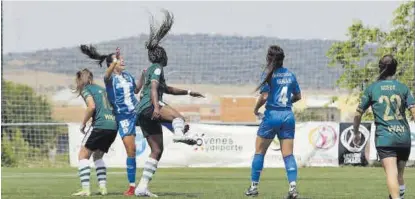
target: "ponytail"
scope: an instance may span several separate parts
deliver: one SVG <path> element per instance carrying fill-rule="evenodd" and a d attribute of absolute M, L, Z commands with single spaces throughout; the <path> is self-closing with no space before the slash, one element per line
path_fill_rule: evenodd
<path fill-rule="evenodd" d="M 91 45 L 89 46 L 85 45 L 81 45 L 80 48 L 82 53 L 86 55 L 90 58 L 96 60 L 99 66 L 102 67 L 102 64 L 105 59 L 107 63 L 107 65 L 108 67 L 110 62 L 111 64 L 112 60 L 112 55 L 114 54 L 102 55 L 99 53 L 97 51 L 95 47 Z"/>
<path fill-rule="evenodd" d="M 268 51 L 266 59 L 268 68 L 271 67 L 273 68 L 269 71 L 268 72 L 266 77 L 262 82 L 256 89 L 255 91 L 257 91 L 263 86 L 267 83 L 270 85 L 272 76 L 276 69 L 277 69 L 283 66 L 283 61 L 285 57 L 284 52 L 282 48 L 276 45 L 275 45 L 268 47 Z"/>
<path fill-rule="evenodd" d="M 168 59 L 167 54 L 164 48 L 160 46 L 159 45 L 160 41 L 165 37 L 170 30 L 174 22 L 174 18 L 173 14 L 166 10 L 162 10 L 162 11 L 165 15 L 165 19 L 163 21 L 161 26 L 157 29 L 155 25 L 154 17 L 152 15 L 151 17 L 149 38 L 147 42 L 146 40 L 145 47 L 147 48 L 148 52 L 148 57 L 150 62 L 159 64 L 166 67 Z"/>
<path fill-rule="evenodd" d="M 270 81 L 274 72 L 277 68 L 280 68 L 278 67 L 271 67 L 273 68 L 269 71 L 268 72 L 266 77 L 262 82 L 255 90 L 256 91 L 260 90 L 260 88 L 264 86 L 267 82 L 270 86 Z"/>
<path fill-rule="evenodd" d="M 161 40 L 165 37 L 170 30 L 174 22 L 174 15 L 168 11 L 167 10 L 163 10 L 161 11 L 165 14 L 165 18 L 162 23 L 158 30 L 155 26 L 155 23 L 154 16 L 151 16 L 150 25 L 150 29 L 149 38 L 147 42 L 145 43 L 145 47 L 149 50 L 155 49 L 158 45 Z"/>

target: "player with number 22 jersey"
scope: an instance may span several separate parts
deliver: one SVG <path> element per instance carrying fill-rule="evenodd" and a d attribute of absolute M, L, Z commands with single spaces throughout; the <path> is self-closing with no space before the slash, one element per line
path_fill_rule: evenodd
<path fill-rule="evenodd" d="M 403 199 L 405 192 L 405 184 L 403 176 L 406 164 L 411 152 L 411 131 L 407 120 L 405 110 L 410 110 L 414 119 L 415 117 L 415 101 L 410 89 L 405 85 L 397 80 L 395 75 L 397 70 L 398 62 L 392 55 L 385 55 L 379 61 L 379 75 L 378 80 L 373 83 L 365 90 L 355 114 L 353 128 L 354 133 L 353 144 L 362 146 L 362 139 L 361 132 L 359 132 L 362 116 L 370 106 L 373 112 L 376 127 L 375 138 L 375 145 L 379 157 L 386 174 L 387 185 L 390 199 Z"/>

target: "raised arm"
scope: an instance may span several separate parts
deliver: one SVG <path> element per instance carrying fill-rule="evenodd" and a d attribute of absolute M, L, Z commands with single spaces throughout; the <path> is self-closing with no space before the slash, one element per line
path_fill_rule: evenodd
<path fill-rule="evenodd" d="M 112 74 L 116 66 L 117 66 L 121 63 L 117 60 L 120 58 L 120 48 L 117 48 L 116 50 L 115 59 L 114 57 L 113 61 L 107 69 L 104 75 L 104 80 L 106 81 L 110 80 Z"/>
<path fill-rule="evenodd" d="M 107 81 L 109 81 L 114 70 L 117 65 L 119 64 L 115 58 L 113 62 L 113 63 L 110 64 L 110 65 L 105 72 L 104 76 L 104 80 Z"/>
<path fill-rule="evenodd" d="M 144 84 L 145 79 L 144 76 L 145 71 L 143 70 L 140 77 L 138 83 L 137 81 L 136 87 L 134 91 L 135 94 L 138 94 L 139 93 L 141 89 Z"/>

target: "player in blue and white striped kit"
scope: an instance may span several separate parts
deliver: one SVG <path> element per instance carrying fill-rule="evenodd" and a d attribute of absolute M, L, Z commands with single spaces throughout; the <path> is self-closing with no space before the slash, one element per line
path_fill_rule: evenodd
<path fill-rule="evenodd" d="M 137 109 L 138 101 L 134 94 L 138 92 L 139 89 L 136 85 L 134 77 L 129 73 L 125 71 L 125 67 L 123 57 L 120 56 L 120 52 L 118 48 L 116 53 L 112 53 L 108 55 L 100 55 L 93 46 L 81 45 L 81 51 L 93 59 L 98 60 L 100 66 L 105 59 L 108 68 L 105 73 L 104 78 L 105 85 L 108 97 L 108 99 L 113 107 L 115 116 L 118 126 L 118 132 L 123 141 L 127 154 L 127 175 L 129 183 L 129 188 L 123 195 L 134 195 L 136 176 L 136 149 L 135 142 L 136 128 L 135 128 L 137 117 Z"/>
<path fill-rule="evenodd" d="M 276 45 L 268 47 L 267 60 L 268 72 L 262 83 L 257 89 L 262 93 L 256 105 L 254 112 L 258 117 L 260 108 L 266 103 L 266 109 L 264 117 L 259 127 L 257 134 L 255 155 L 252 163 L 251 176 L 251 185 L 245 193 L 248 196 L 258 196 L 258 187 L 260 176 L 264 163 L 264 157 L 269 146 L 276 135 L 280 141 L 282 156 L 283 156 L 289 184 L 288 198 L 295 199 L 298 195 L 296 187 L 297 173 L 297 166 L 293 152 L 293 145 L 295 130 L 295 118 L 292 109 L 292 104 L 301 99 L 301 92 L 297 81 L 295 75 L 286 68 L 282 67 L 285 55 L 283 49 Z"/>

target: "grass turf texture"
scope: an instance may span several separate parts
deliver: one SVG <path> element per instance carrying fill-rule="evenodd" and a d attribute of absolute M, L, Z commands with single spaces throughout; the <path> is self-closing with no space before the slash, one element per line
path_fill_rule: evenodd
<path fill-rule="evenodd" d="M 245 198 L 244 193 L 250 183 L 250 170 L 246 168 L 241 169 L 229 168 L 223 169 L 201 168 L 159 168 L 150 186 L 151 191 L 163 198 L 198 198 L 215 199 L 224 198 L 228 199 L 239 198 Z M 344 168 L 300 168 L 298 186 L 301 198 L 314 199 L 346 199 L 350 198 L 375 199 L 387 198 L 388 193 L 386 185 L 384 172 L 382 168 L 342 167 Z M 33 169 L 25 168 L 2 168 L 2 175 L 1 190 L 3 199 L 14 198 L 33 198 L 37 199 L 68 198 L 77 198 L 70 195 L 81 187 L 77 173 L 77 169 L 73 168 L 60 169 L 56 168 Z M 287 192 L 288 187 L 284 169 L 265 169 L 262 174 L 259 198 L 283 198 Z M 93 194 L 90 198 L 128 198 L 121 195 L 127 187 L 127 181 L 124 169 L 108 169 L 108 184 L 109 196 L 96 195 L 98 188 L 94 169 L 91 174 L 91 190 Z M 405 172 L 407 191 L 404 198 L 415 198 L 415 168 L 408 168 Z M 142 169 L 137 171 L 137 183 L 140 178 Z"/>

